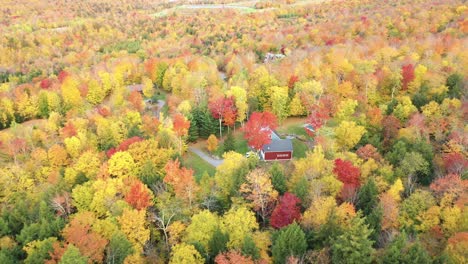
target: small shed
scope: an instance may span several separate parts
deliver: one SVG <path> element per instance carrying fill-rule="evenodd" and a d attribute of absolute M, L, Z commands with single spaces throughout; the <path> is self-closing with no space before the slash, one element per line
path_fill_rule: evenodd
<path fill-rule="evenodd" d="M 281 139 L 273 130 L 271 135 L 272 141 L 268 144 L 264 145 L 260 153 L 262 159 L 266 161 L 283 160 L 291 160 L 293 152 L 293 147 L 291 139 Z"/>
<path fill-rule="evenodd" d="M 306 124 L 303 126 L 306 131 L 307 134 L 312 137 L 315 135 L 315 130 L 313 126 L 311 125 L 313 124 Z"/>

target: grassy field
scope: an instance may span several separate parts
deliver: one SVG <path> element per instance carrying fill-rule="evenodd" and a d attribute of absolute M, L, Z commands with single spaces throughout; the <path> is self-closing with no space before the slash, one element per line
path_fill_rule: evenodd
<path fill-rule="evenodd" d="M 297 159 L 298 158 L 302 158 L 306 156 L 306 153 L 309 149 L 309 147 L 303 142 L 297 139 L 293 139 L 292 141 L 293 145 L 293 150 L 294 148 L 293 154 L 293 158 Z"/>
<path fill-rule="evenodd" d="M 201 158 L 197 155 L 189 151 L 183 157 L 183 166 L 184 166 L 188 168 L 192 168 L 194 171 L 194 175 L 197 182 L 201 179 L 202 175 L 206 172 L 212 177 L 215 173 L 215 167 L 214 167 L 210 164 Z"/>

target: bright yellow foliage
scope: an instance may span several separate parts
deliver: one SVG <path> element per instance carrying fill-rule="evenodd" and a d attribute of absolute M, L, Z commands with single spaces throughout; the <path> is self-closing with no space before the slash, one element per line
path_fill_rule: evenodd
<path fill-rule="evenodd" d="M 350 149 L 354 147 L 360 140 L 362 136 L 366 133 L 366 129 L 362 126 L 357 125 L 355 122 L 351 121 L 342 121 L 339 126 L 335 129 L 335 134 L 338 145 L 345 149 Z"/>
<path fill-rule="evenodd" d="M 128 151 L 120 151 L 116 153 L 109 159 L 108 164 L 109 165 L 108 170 L 111 176 L 117 177 L 119 178 L 123 177 L 134 176 L 136 171 L 136 165 L 133 158 Z"/>
<path fill-rule="evenodd" d="M 150 237 L 150 230 L 146 226 L 146 210 L 124 209 L 122 216 L 118 217 L 118 221 L 120 225 L 120 230 L 125 234 L 127 238 L 134 246 L 136 252 L 142 252 L 143 247 L 146 242 Z"/>
<path fill-rule="evenodd" d="M 195 248 L 193 245 L 185 244 L 186 243 L 182 243 L 177 245 L 172 248 L 171 257 L 169 264 L 201 264 L 205 263 L 205 261 L 200 254 Z"/>
<path fill-rule="evenodd" d="M 245 236 L 260 228 L 256 220 L 255 214 L 250 210 L 243 206 L 241 206 L 237 208 L 232 208 L 223 216 L 222 221 L 222 228 L 229 236 L 229 241 L 227 245 L 229 249 L 241 249 Z"/>

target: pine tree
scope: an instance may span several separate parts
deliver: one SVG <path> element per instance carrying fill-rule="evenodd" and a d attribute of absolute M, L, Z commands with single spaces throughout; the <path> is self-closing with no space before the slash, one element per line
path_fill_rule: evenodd
<path fill-rule="evenodd" d="M 304 233 L 297 223 L 294 223 L 280 230 L 275 239 L 273 243 L 272 249 L 272 253 L 274 262 L 279 264 L 286 263 L 287 258 L 291 256 L 301 257 L 305 252 L 307 248 L 306 238 Z"/>
<path fill-rule="evenodd" d="M 407 234 L 403 232 L 397 237 L 392 241 L 385 251 L 383 257 L 379 263 L 386 264 L 418 264 L 431 263 L 431 260 L 429 256 L 427 251 L 422 247 L 419 241 L 413 243 L 409 243 Z"/>
<path fill-rule="evenodd" d="M 365 185 L 361 187 L 358 193 L 358 198 L 356 206 L 357 209 L 362 210 L 364 216 L 368 216 L 369 214 L 373 212 L 378 203 L 378 192 L 377 187 L 373 179 L 369 179 Z"/>
<path fill-rule="evenodd" d="M 249 256 L 253 259 L 256 260 L 260 258 L 260 254 L 259 250 L 256 245 L 253 239 L 250 235 L 246 235 L 248 236 L 245 236 L 241 251 L 244 256 Z"/>
<path fill-rule="evenodd" d="M 332 254 L 332 263 L 360 264 L 371 263 L 372 261 L 372 255 L 374 250 L 372 247 L 373 242 L 369 238 L 371 231 L 365 223 L 363 218 L 358 214 L 351 222 L 351 226 L 344 230 L 344 233 L 337 238 L 331 246 Z"/>
<path fill-rule="evenodd" d="M 213 234 L 213 235 L 208 243 L 209 252 L 210 260 L 214 260 L 215 257 L 219 254 L 227 251 L 227 243 L 229 240 L 229 236 L 228 234 L 221 231 L 219 227 L 217 227 Z"/>
<path fill-rule="evenodd" d="M 228 133 L 228 134 L 225 140 L 224 141 L 223 145 L 224 149 L 224 152 L 234 151 L 235 149 L 235 139 L 232 133 Z"/>
<path fill-rule="evenodd" d="M 282 166 L 278 163 L 274 163 L 272 167 L 270 168 L 271 180 L 274 187 L 282 196 L 287 190 L 286 180 Z"/>

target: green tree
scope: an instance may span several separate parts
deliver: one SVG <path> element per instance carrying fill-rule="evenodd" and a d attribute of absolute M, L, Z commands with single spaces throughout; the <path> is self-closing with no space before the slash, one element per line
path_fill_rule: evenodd
<path fill-rule="evenodd" d="M 343 234 L 337 237 L 337 238 L 331 246 L 332 254 L 332 263 L 348 263 L 346 264 L 371 263 L 372 261 L 372 255 L 374 250 L 372 247 L 373 242 L 369 238 L 371 231 L 365 223 L 363 218 L 358 215 L 351 221 L 351 225 L 344 230 Z"/>
<path fill-rule="evenodd" d="M 367 216 L 372 213 L 372 212 L 378 204 L 379 203 L 378 194 L 378 190 L 374 180 L 371 178 L 361 187 L 358 193 L 358 197 L 356 205 L 357 210 L 362 210 L 364 216 Z"/>
<path fill-rule="evenodd" d="M 106 263 L 111 264 L 120 264 L 124 263 L 125 258 L 130 255 L 134 253 L 134 250 L 132 245 L 127 239 L 123 233 L 119 232 L 113 234 L 108 246 L 106 256 Z"/>
<path fill-rule="evenodd" d="M 383 255 L 379 262 L 383 264 L 421 264 L 432 263 L 431 259 L 428 253 L 422 246 L 419 241 L 411 243 L 408 239 L 408 237 L 405 232 L 403 232 L 393 240 L 385 250 Z"/>
<path fill-rule="evenodd" d="M 256 260 L 260 258 L 260 254 L 259 250 L 256 245 L 254 240 L 253 240 L 252 236 L 248 235 L 244 237 L 243 245 L 242 246 L 241 251 L 244 256 L 249 256 L 253 259 Z"/>
<path fill-rule="evenodd" d="M 280 195 L 284 194 L 287 190 L 287 184 L 286 179 L 284 174 L 284 170 L 283 166 L 279 163 L 274 163 L 271 167 L 269 171 L 271 175 L 271 180 L 274 187 L 279 193 Z"/>
<path fill-rule="evenodd" d="M 230 132 L 229 132 L 226 137 L 226 138 L 223 143 L 223 148 L 224 152 L 234 151 L 235 149 L 235 143 L 236 145 L 235 139 L 232 133 Z"/>
<path fill-rule="evenodd" d="M 208 243 L 210 261 L 213 261 L 216 256 L 220 253 L 226 252 L 227 250 L 227 244 L 229 240 L 229 236 L 228 233 L 222 232 L 222 231 L 218 226 L 214 232 L 211 238 Z"/>
<path fill-rule="evenodd" d="M 276 239 L 274 239 L 272 248 L 272 252 L 274 263 L 286 263 L 287 257 L 292 256 L 301 257 L 305 252 L 307 248 L 307 244 L 305 234 L 302 230 L 297 223 L 294 223 L 285 227 L 278 231 L 276 235 Z"/>
<path fill-rule="evenodd" d="M 27 252 L 27 256 L 24 262 L 26 264 L 41 264 L 45 262 L 46 260 L 50 259 L 49 252 L 53 252 L 53 243 L 58 240 L 54 237 L 53 237 L 42 240 L 38 241 L 38 240 L 28 243 L 23 249 Z"/>
<path fill-rule="evenodd" d="M 446 85 L 449 89 L 448 93 L 449 97 L 454 98 L 461 98 L 461 96 L 463 92 L 463 76 L 457 73 L 454 73 L 449 76 L 446 81 Z"/>
<path fill-rule="evenodd" d="M 86 264 L 88 263 L 88 259 L 80 253 L 80 251 L 74 245 L 70 244 L 62 257 L 59 263 L 60 264 Z"/>

